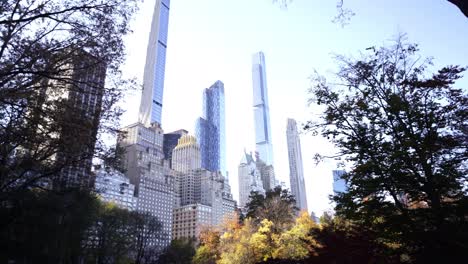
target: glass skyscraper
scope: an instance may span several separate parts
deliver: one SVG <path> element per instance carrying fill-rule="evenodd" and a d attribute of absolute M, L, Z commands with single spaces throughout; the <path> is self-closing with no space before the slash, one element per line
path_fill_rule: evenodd
<path fill-rule="evenodd" d="M 264 161 L 268 165 L 273 165 L 273 154 L 271 134 L 269 110 L 268 95 L 267 84 L 266 80 L 265 59 L 263 52 L 257 52 L 252 57 L 252 69 L 253 91 L 254 120 L 255 126 L 256 150 L 259 154 L 260 159 Z"/>
<path fill-rule="evenodd" d="M 290 182 L 291 192 L 295 197 L 296 201 L 296 205 L 300 210 L 304 211 L 308 211 L 307 204 L 306 193 L 304 177 L 303 169 L 303 165 L 300 141 L 299 135 L 296 122 L 294 119 L 287 119 L 287 128 L 286 132 L 287 138 L 288 155 L 289 159 L 290 177 Z"/>
<path fill-rule="evenodd" d="M 196 128 L 196 136 L 200 145 L 201 157 L 201 163 L 202 167 L 210 171 L 221 171 L 224 176 L 226 176 L 226 155 L 225 148 L 226 144 L 225 137 L 225 104 L 224 85 L 221 81 L 217 81 L 209 88 L 204 90 L 203 97 L 203 117 L 197 119 Z"/>
<path fill-rule="evenodd" d="M 146 65 L 144 70 L 143 89 L 141 100 L 139 115 L 139 121 L 147 126 L 155 122 L 161 124 L 162 107 L 163 97 L 167 44 L 168 28 L 169 12 L 170 0 L 156 0 L 154 12 L 152 20 L 149 41 L 147 49 Z"/>

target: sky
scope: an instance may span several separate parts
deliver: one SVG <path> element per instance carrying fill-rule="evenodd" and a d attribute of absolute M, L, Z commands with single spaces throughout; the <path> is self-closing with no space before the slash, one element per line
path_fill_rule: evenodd
<path fill-rule="evenodd" d="M 166 60 L 166 71 L 163 104 L 162 127 L 166 133 L 183 128 L 194 134 L 195 119 L 202 115 L 202 91 L 219 79 L 224 83 L 226 104 L 226 152 L 230 183 L 234 197 L 238 198 L 238 166 L 244 151 L 255 150 L 252 96 L 252 72 L 251 57 L 254 52 L 263 51 L 266 58 L 266 70 L 269 98 L 275 173 L 278 179 L 289 184 L 289 167 L 286 140 L 286 118 L 294 118 L 300 123 L 320 118 L 320 109 L 308 103 L 310 82 L 309 78 L 314 71 L 331 78 L 336 70 L 333 54 L 356 57 L 368 47 L 387 44 L 400 33 L 406 33 L 410 42 L 419 43 L 421 50 L 421 56 L 433 56 L 435 68 L 450 64 L 468 66 L 468 20 L 456 7 L 445 0 L 398 0 L 386 1 L 364 0 L 345 0 L 345 7 L 350 8 L 355 14 L 348 25 L 344 26 L 331 22 L 337 13 L 335 0 L 292 0 L 285 9 L 271 0 L 172 0 L 170 7 L 169 29 Z M 309 211 L 313 211 L 318 215 L 331 208 L 328 196 L 332 193 L 332 170 L 336 168 L 336 160 L 329 160 L 316 164 L 312 158 L 316 153 L 329 154 L 335 151 L 332 145 L 320 136 L 302 133 L 301 139 L 304 173 Z M 133 33 L 126 37 L 127 59 L 123 68 L 124 76 L 142 81 L 150 26 L 155 0 L 144 0 L 131 25 Z M 122 126 L 137 122 L 141 91 L 129 91 L 121 106 L 126 111 L 121 120 Z M 464 77 L 456 84 L 461 87 L 468 88 L 468 78 Z"/>

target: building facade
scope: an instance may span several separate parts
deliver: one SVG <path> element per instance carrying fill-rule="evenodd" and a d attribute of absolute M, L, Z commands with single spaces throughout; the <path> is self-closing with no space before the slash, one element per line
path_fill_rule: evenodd
<path fill-rule="evenodd" d="M 183 206 L 174 209 L 173 228 L 173 239 L 190 238 L 196 240 L 203 228 L 211 226 L 212 216 L 212 207 L 200 204 L 192 204 Z"/>
<path fill-rule="evenodd" d="M 113 203 L 122 208 L 132 211 L 136 210 L 137 203 L 137 199 L 134 195 L 134 191 L 135 187 L 125 175 L 119 171 L 113 170 L 109 168 L 101 169 L 96 171 L 95 185 L 95 189 L 100 199 L 106 202 Z"/>
<path fill-rule="evenodd" d="M 268 191 L 274 188 L 278 185 L 276 180 L 275 177 L 274 169 L 272 165 L 268 165 L 263 161 L 259 158 L 258 151 L 256 154 L 256 164 L 258 171 L 259 171 L 263 186 L 264 190 Z"/>
<path fill-rule="evenodd" d="M 232 194 L 227 191 L 224 185 L 225 179 L 220 172 L 214 172 L 203 169 L 194 169 L 183 173 L 177 172 L 179 189 L 178 194 L 180 198 L 180 202 L 174 210 L 173 230 L 174 234 L 174 238 L 180 238 L 182 237 L 191 238 L 195 235 L 198 235 L 200 230 L 204 227 L 215 226 L 221 224 L 224 219 L 235 217 L 236 203 L 232 198 Z M 190 226 L 184 225 L 186 221 L 191 222 Z M 199 217 L 200 212 L 205 215 L 201 218 Z"/>
<path fill-rule="evenodd" d="M 152 19 L 151 28 L 147 50 L 146 58 L 146 62 L 144 70 L 143 83 L 143 90 L 140 107 L 139 116 L 139 122 L 148 127 L 155 122 L 161 124 L 164 85 L 167 43 L 169 15 L 170 0 L 156 0 Z"/>
<path fill-rule="evenodd" d="M 293 119 L 287 119 L 287 127 L 286 131 L 288 151 L 290 174 L 290 186 L 292 195 L 294 195 L 296 200 L 296 205 L 300 210 L 304 211 L 308 211 L 304 177 L 302 156 L 301 149 L 299 134 L 297 128 L 297 122 Z"/>
<path fill-rule="evenodd" d="M 178 140 L 178 145 L 174 148 L 172 156 L 172 169 L 179 172 L 186 173 L 191 170 L 193 170 L 201 168 L 200 148 L 195 137 L 187 134 L 183 136 Z"/>
<path fill-rule="evenodd" d="M 203 116 L 197 119 L 196 128 L 196 136 L 200 145 L 201 155 L 202 163 L 201 161 L 202 168 L 212 171 L 221 171 L 223 175 L 227 175 L 226 166 L 226 153 L 225 149 L 226 145 L 225 132 L 225 104 L 224 85 L 221 81 L 217 81 L 209 88 L 204 90 L 203 97 Z"/>
<path fill-rule="evenodd" d="M 36 118 L 44 120 L 47 125 L 52 117 L 57 124 L 57 130 L 50 133 L 51 138 L 55 138 L 58 149 L 54 158 L 57 167 L 62 167 L 58 177 L 53 180 L 52 187 L 56 189 L 76 187 L 89 189 L 93 187 L 93 179 L 91 171 L 101 113 L 102 99 L 104 92 L 107 65 L 84 50 L 69 53 L 70 61 L 64 64 L 55 80 L 47 80 L 46 89 L 40 90 L 38 97 L 38 104 L 41 111 L 32 110 L 31 114 Z M 41 113 L 50 113 L 46 117 Z"/>
<path fill-rule="evenodd" d="M 256 191 L 265 195 L 265 191 L 263 187 L 263 182 L 262 182 L 260 173 L 253 158 L 251 152 L 250 154 L 244 153 L 244 154 L 238 167 L 239 192 L 239 206 L 242 210 L 249 201 L 249 196 L 252 191 Z"/>
<path fill-rule="evenodd" d="M 172 156 L 174 148 L 177 146 L 178 142 L 179 139 L 184 135 L 188 134 L 188 130 L 181 129 L 176 131 L 168 133 L 165 133 L 163 137 L 163 147 L 164 159 L 166 159 L 172 168 Z"/>
<path fill-rule="evenodd" d="M 255 134 L 256 150 L 259 154 L 261 159 L 268 165 L 273 165 L 273 153 L 270 120 L 267 83 L 266 79 L 265 58 L 263 52 L 259 52 L 252 55 L 252 69 L 253 91 L 254 122 L 255 128 Z"/>
<path fill-rule="evenodd" d="M 152 215 L 158 217 L 162 224 L 162 231 L 164 235 L 158 238 L 154 238 L 151 242 L 154 246 L 162 248 L 168 245 L 172 239 L 171 235 L 172 227 L 172 213 L 176 199 L 175 192 L 175 188 L 174 173 L 169 167 L 168 161 L 164 160 L 163 145 L 163 131 L 158 123 L 153 123 L 149 128 L 139 122 L 128 126 L 122 129 L 124 133 L 118 137 L 118 145 L 125 149 L 124 165 L 131 184 L 135 184 L 135 194 L 138 198 L 137 206 L 137 210 L 141 212 L 148 212 Z"/>

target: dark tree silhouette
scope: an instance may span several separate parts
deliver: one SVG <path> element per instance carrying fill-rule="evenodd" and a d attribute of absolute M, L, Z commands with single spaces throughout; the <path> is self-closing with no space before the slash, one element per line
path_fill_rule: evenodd
<path fill-rule="evenodd" d="M 411 257 L 419 261 L 433 261 L 439 257 L 459 259 L 468 248 L 465 243 L 468 239 L 468 199 L 466 189 L 467 183 L 468 133 L 466 120 L 468 116 L 468 97 L 464 91 L 453 86 L 466 69 L 459 66 L 447 66 L 431 75 L 427 72 L 432 60 L 417 58 L 418 46 L 406 43 L 401 36 L 393 46 L 380 48 L 370 47 L 361 59 L 351 59 L 341 56 L 336 57 L 341 68 L 336 75 L 338 85 L 330 86 L 323 77 L 316 76 L 311 90 L 313 102 L 324 107 L 322 121 L 318 123 L 311 122 L 307 124 L 306 129 L 318 132 L 335 144 L 339 151 L 337 155 L 350 164 L 351 170 L 342 177 L 347 181 L 349 191 L 335 196 L 337 214 L 358 222 L 375 230 L 385 240 L 404 248 Z"/>
<path fill-rule="evenodd" d="M 105 147 L 99 137 L 103 132 L 115 132 L 117 122 L 121 111 L 115 106 L 129 82 L 122 79 L 119 68 L 124 58 L 124 47 L 122 37 L 129 31 L 128 22 L 136 7 L 136 0 L 125 1 L 115 0 L 102 1 L 86 0 L 43 0 L 39 1 L 17 0 L 0 1 L 0 202 L 30 187 L 42 187 L 44 183 L 56 177 L 63 168 L 78 165 L 82 162 L 114 152 Z M 96 97 L 96 109 L 86 110 L 86 105 L 78 102 L 79 97 L 74 95 L 81 95 L 85 100 Z M 102 75 L 106 75 L 106 86 L 103 85 Z M 102 133 L 96 134 L 98 125 Z M 84 77 L 92 75 L 93 70 L 95 78 Z M 91 112 L 94 116 L 86 116 Z M 89 89 L 83 90 L 86 85 Z"/>

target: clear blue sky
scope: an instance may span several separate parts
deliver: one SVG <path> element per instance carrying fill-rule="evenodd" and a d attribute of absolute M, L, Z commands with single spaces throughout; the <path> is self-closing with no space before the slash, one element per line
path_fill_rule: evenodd
<path fill-rule="evenodd" d="M 293 0 L 286 10 L 268 0 L 171 0 L 165 86 L 163 104 L 163 129 L 167 132 L 182 128 L 194 132 L 195 119 L 201 115 L 202 91 L 219 79 L 225 83 L 226 105 L 227 164 L 234 196 L 238 197 L 237 180 L 237 167 L 244 149 L 254 150 L 251 67 L 251 53 L 263 51 L 266 57 L 266 70 L 269 94 L 276 174 L 283 181 L 289 182 L 289 172 L 285 134 L 287 117 L 295 118 L 299 122 L 317 118 L 316 109 L 307 106 L 307 90 L 310 85 L 308 78 L 315 69 L 322 74 L 331 76 L 335 69 L 332 53 L 356 56 L 367 47 L 386 43 L 399 33 L 407 33 L 409 40 L 420 44 L 422 56 L 434 56 L 436 66 L 451 64 L 468 65 L 468 20 L 456 7 L 445 0 L 389 0 L 385 1 L 365 0 L 345 0 L 345 6 L 353 10 L 356 14 L 345 28 L 330 22 L 337 13 L 335 0 Z M 312 160 L 314 153 L 329 153 L 333 148 L 322 138 L 304 134 L 301 138 L 309 209 L 320 214 L 329 207 L 328 196 L 332 190 L 332 177 L 331 170 L 335 168 L 335 161 L 329 161 L 316 166 Z M 123 71 L 130 77 L 134 77 L 141 81 L 145 62 L 145 55 L 154 0 L 145 0 L 132 26 L 134 32 L 127 40 L 128 59 Z M 123 126 L 136 121 L 141 92 L 131 92 L 122 107 L 127 111 L 122 120 Z M 468 88 L 468 77 L 457 82 L 460 87 Z"/>

